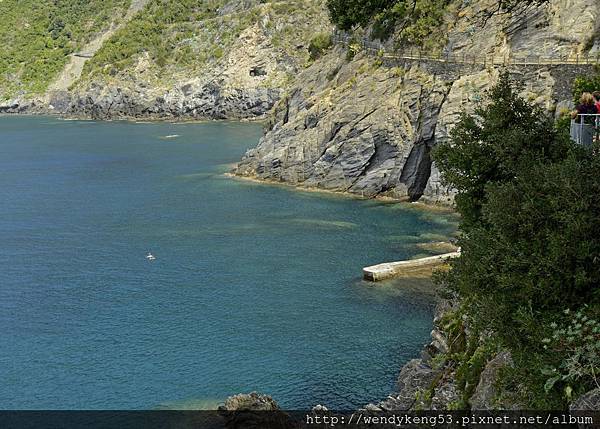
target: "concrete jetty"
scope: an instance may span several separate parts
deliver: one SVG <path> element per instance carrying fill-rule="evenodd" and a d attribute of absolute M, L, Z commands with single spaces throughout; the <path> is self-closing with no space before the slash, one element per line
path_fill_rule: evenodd
<path fill-rule="evenodd" d="M 376 282 L 395 277 L 405 276 L 409 277 L 418 274 L 422 274 L 424 270 L 430 273 L 435 267 L 445 264 L 450 259 L 455 258 L 460 256 L 460 251 L 448 253 L 419 259 L 385 263 L 364 268 L 363 273 L 364 279 L 369 281 Z"/>

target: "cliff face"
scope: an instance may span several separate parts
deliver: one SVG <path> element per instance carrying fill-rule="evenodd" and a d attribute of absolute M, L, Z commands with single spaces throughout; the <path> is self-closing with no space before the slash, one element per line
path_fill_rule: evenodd
<path fill-rule="evenodd" d="M 545 7 L 531 9 L 517 16 L 502 15 L 491 18 L 484 30 L 476 26 L 474 19 L 485 3 L 455 4 L 456 10 L 447 17 L 452 23 L 444 53 L 459 59 L 457 63 L 416 60 L 392 60 L 361 51 L 351 60 L 346 59 L 347 47 L 339 46 L 300 74 L 288 94 L 276 107 L 272 121 L 258 146 L 247 153 L 235 171 L 240 175 L 368 196 L 384 196 L 437 203 L 450 203 L 454 193 L 442 185 L 438 172 L 430 158 L 431 149 L 441 140 L 447 139 L 461 112 L 472 110 L 483 98 L 483 93 L 495 82 L 501 68 L 488 65 L 490 60 L 515 60 L 532 63 L 508 68 L 524 85 L 522 95 L 553 113 L 557 106 L 569 106 L 571 80 L 580 72 L 590 72 L 592 67 L 555 64 L 598 53 L 600 4 L 593 0 L 555 0 Z"/>
<path fill-rule="evenodd" d="M 343 49 L 339 48 L 302 73 L 298 78 L 299 85 L 277 106 L 272 125 L 256 149 L 249 151 L 236 170 L 240 174 L 339 191 L 345 191 L 368 196 L 385 195 L 418 199 L 426 189 L 431 167 L 429 152 L 435 141 L 435 135 L 440 109 L 448 95 L 451 85 L 435 76 L 424 73 L 416 67 L 409 69 L 379 67 L 366 55 L 351 62 L 345 61 Z"/>

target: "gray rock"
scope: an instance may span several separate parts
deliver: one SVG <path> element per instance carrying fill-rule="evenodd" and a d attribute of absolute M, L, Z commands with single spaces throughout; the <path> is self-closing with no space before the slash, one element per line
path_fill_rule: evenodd
<path fill-rule="evenodd" d="M 443 353 L 447 353 L 449 350 L 447 339 L 443 332 L 436 328 L 434 328 L 431 332 L 432 341 L 430 345 L 429 350 L 433 350 L 435 354 Z"/>
<path fill-rule="evenodd" d="M 498 380 L 499 371 L 503 368 L 514 365 L 510 352 L 504 351 L 499 353 L 487 363 L 481 374 L 479 382 L 472 397 L 468 400 L 473 410 L 491 410 L 498 408 L 497 399 L 497 393 L 496 384 Z M 506 408 L 504 405 L 500 408 Z"/>
<path fill-rule="evenodd" d="M 313 410 L 311 411 L 317 412 L 321 412 L 328 411 L 328 408 L 322 405 L 317 405 L 311 409 Z"/>
<path fill-rule="evenodd" d="M 254 392 L 249 394 L 240 394 L 228 398 L 223 406 L 218 408 L 225 421 L 225 427 L 229 429 L 261 429 L 266 427 L 276 429 L 290 429 L 296 427 L 290 416 L 283 412 L 271 397 Z"/>
<path fill-rule="evenodd" d="M 430 405 L 425 403 L 419 397 L 423 391 L 428 390 L 440 373 L 429 366 L 419 359 L 415 359 L 408 362 L 402 369 L 397 382 L 398 392 L 390 396 L 385 400 L 375 405 L 375 407 L 385 411 L 405 411 L 417 408 L 422 409 L 426 408 Z"/>
<path fill-rule="evenodd" d="M 434 143 L 435 129 L 440 108 L 450 87 L 448 83 L 426 74 L 415 68 L 400 76 L 397 71 L 385 68 L 373 69 L 372 59 L 363 57 L 347 64 L 343 59 L 342 53 L 339 49 L 299 75 L 297 86 L 286 99 L 277 105 L 271 126 L 256 148 L 249 151 L 238 166 L 236 173 L 261 179 L 283 181 L 298 185 L 353 193 L 371 197 L 381 195 L 417 200 L 424 194 L 431 171 L 430 151 Z"/>
<path fill-rule="evenodd" d="M 249 394 L 239 394 L 227 398 L 223 406 L 219 408 L 220 410 L 233 411 L 249 410 L 254 411 L 272 411 L 281 409 L 271 396 L 260 394 L 256 392 L 253 392 Z"/>
<path fill-rule="evenodd" d="M 483 58 L 518 59 L 531 64 L 512 67 L 510 72 L 525 83 L 522 96 L 550 112 L 557 110 L 557 102 L 569 99 L 572 80 L 578 74 L 589 72 L 590 68 L 566 67 L 537 64 L 532 56 L 539 53 L 557 60 L 574 59 L 590 46 L 590 35 L 595 34 L 597 18 L 600 14 L 600 3 L 587 0 L 556 0 L 550 5 L 517 11 L 512 14 L 496 14 L 489 20 L 485 32 L 477 27 L 475 18 L 490 2 L 482 0 L 462 3 L 452 25 L 445 52 L 456 57 L 476 57 L 483 62 L 479 65 L 398 61 L 384 61 L 384 66 L 379 68 L 361 52 L 350 63 L 344 60 L 346 49 L 338 48 L 299 74 L 289 96 L 276 107 L 270 127 L 256 148 L 248 151 L 235 172 L 239 175 L 374 197 L 379 195 L 433 203 L 452 204 L 455 193 L 443 183 L 429 153 L 435 145 L 448 139 L 462 112 L 480 106 L 486 92 L 497 79 L 500 68 L 485 67 Z M 385 45 L 391 47 L 393 40 Z"/>
<path fill-rule="evenodd" d="M 134 89 L 115 86 L 92 85 L 84 92 L 71 93 L 64 91 L 55 92 L 49 95 L 49 104 L 54 112 L 79 116 L 86 116 L 95 119 L 132 118 L 141 117 L 175 119 L 179 118 L 194 119 L 243 119 L 260 117 L 268 113 L 279 98 L 280 90 L 264 88 L 238 89 L 224 88 L 215 82 L 204 85 L 190 82 L 162 93 L 156 93 L 156 89 L 139 87 Z"/>
<path fill-rule="evenodd" d="M 598 388 L 593 390 L 582 395 L 570 405 L 570 411 L 600 411 L 600 388 Z"/>

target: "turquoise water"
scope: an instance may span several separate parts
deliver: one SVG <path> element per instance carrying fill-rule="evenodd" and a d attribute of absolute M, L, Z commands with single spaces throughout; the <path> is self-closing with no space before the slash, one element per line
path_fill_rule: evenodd
<path fill-rule="evenodd" d="M 452 217 L 428 213 L 403 205 L 357 200 L 227 179 L 222 173 L 260 138 L 259 125 L 234 123 L 170 124 L 101 123 L 25 117 L 0 117 L 0 409 L 133 409 L 211 406 L 232 394 L 256 390 L 273 395 L 285 408 L 302 408 L 321 403 L 333 408 L 351 408 L 388 396 L 401 365 L 418 354 L 430 331 L 433 300 L 427 282 L 400 281 L 375 287 L 360 280 L 361 267 L 422 253 L 415 244 L 427 238 L 448 235 L 455 229 Z M 158 258 L 153 263 L 144 259 L 149 250 Z"/>

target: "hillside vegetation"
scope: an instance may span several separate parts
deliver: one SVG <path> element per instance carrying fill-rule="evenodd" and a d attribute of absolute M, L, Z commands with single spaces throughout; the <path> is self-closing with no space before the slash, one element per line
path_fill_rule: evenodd
<path fill-rule="evenodd" d="M 84 87 L 94 81 L 108 82 L 137 80 L 153 87 L 168 87 L 176 82 L 194 78 L 211 67 L 215 69 L 226 63 L 229 51 L 245 32 L 255 28 L 261 42 L 276 53 L 276 60 L 286 64 L 301 65 L 310 60 L 308 48 L 315 33 L 324 31 L 329 25 L 324 4 L 316 0 L 287 1 L 275 0 L 183 0 L 175 2 L 168 0 L 151 0 L 145 7 L 111 36 L 85 65 L 80 82 L 76 86 Z M 29 97 L 43 94 L 69 62 L 69 56 L 99 35 L 123 21 L 125 13 L 131 4 L 131 0 L 54 0 L 49 2 L 38 0 L 0 0 L 0 42 L 3 46 L 0 56 L 0 98 L 5 101 L 20 96 Z M 286 77 L 281 72 L 274 75 L 270 86 L 281 86 Z M 142 62 L 143 70 L 135 69 Z"/>
<path fill-rule="evenodd" d="M 73 0 L 69 1 L 23 0 L 2 0 L 0 4 L 0 43 L 3 47 L 0 51 L 0 98 L 5 100 L 18 95 L 42 93 L 68 62 L 68 55 L 78 50 L 97 33 L 107 29 L 115 19 L 124 15 L 124 11 L 129 7 L 130 0 Z"/>
<path fill-rule="evenodd" d="M 162 83 L 171 80 L 190 78 L 226 57 L 229 50 L 245 30 L 257 25 L 281 56 L 291 58 L 302 64 L 308 60 L 308 46 L 314 30 L 323 27 L 323 6 L 315 0 L 290 1 L 249 1 L 211 0 L 200 2 L 196 0 L 184 0 L 176 2 L 165 0 L 151 0 L 145 9 L 107 41 L 97 54 L 85 67 L 83 80 L 108 78 L 129 70 L 141 61 L 149 62 L 150 68 Z"/>

